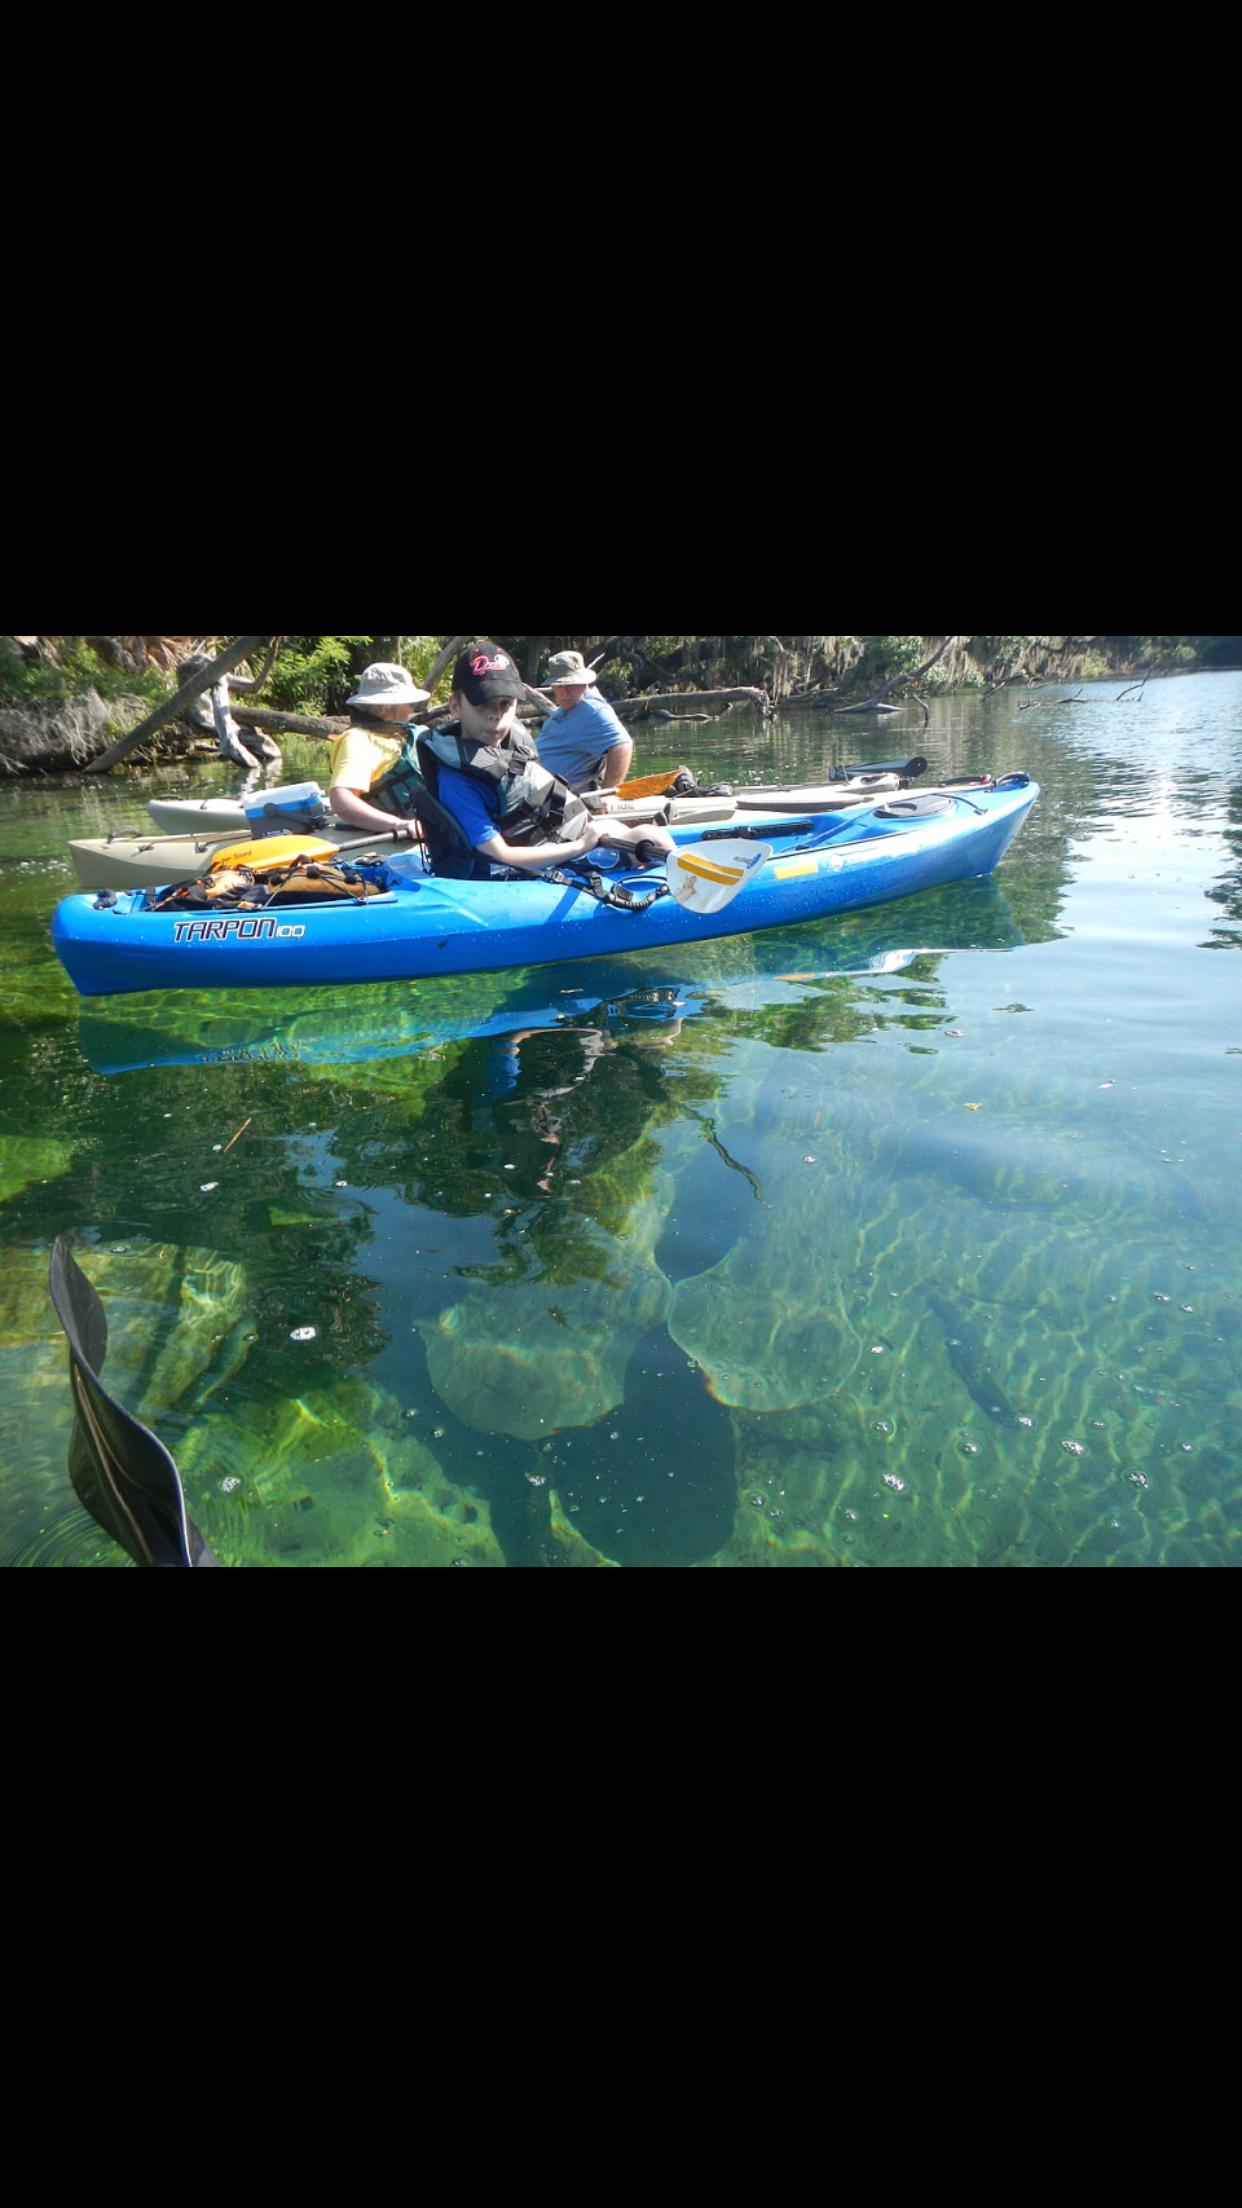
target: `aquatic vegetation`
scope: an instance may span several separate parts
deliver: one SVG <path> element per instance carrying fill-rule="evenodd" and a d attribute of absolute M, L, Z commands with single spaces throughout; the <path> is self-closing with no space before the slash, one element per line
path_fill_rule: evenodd
<path fill-rule="evenodd" d="M 251 1398 L 240 1413 L 231 1407 L 189 1436 L 179 1460 L 191 1504 L 222 1559 L 233 1565 L 290 1565 L 349 1568 L 380 1566 L 500 1568 L 504 1562 L 484 1499 L 455 1485 L 445 1474 L 434 1452 L 400 1423 L 399 1408 L 385 1391 L 362 1381 L 285 1398 Z"/>
<path fill-rule="evenodd" d="M 199 1420 L 216 1389 L 236 1375 L 247 1354 L 245 1269 L 213 1252 L 138 1245 L 128 1249 L 80 1249 L 80 1264 L 104 1302 L 110 1334 L 105 1376 L 110 1393 L 154 1429 L 176 1456 L 183 1432 L 182 1415 L 191 1402 Z M 16 1526 L 35 1509 L 69 1521 L 91 1552 L 101 1544 L 71 1494 L 66 1455 L 73 1419 L 65 1342 L 47 1294 L 48 1251 L 9 1247 L 0 1270 L 0 1519 Z"/>
<path fill-rule="evenodd" d="M 71 1170 L 74 1155 L 69 1144 L 55 1139 L 0 1135 L 0 1205 L 32 1186 L 60 1178 Z"/>

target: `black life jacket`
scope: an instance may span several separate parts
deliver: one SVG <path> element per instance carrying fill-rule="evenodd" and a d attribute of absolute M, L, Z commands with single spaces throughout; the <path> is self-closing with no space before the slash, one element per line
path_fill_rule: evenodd
<path fill-rule="evenodd" d="M 416 732 L 416 759 L 433 806 L 420 808 L 434 872 L 460 878 L 487 879 L 494 871 L 480 854 L 472 850 L 454 818 L 440 802 L 439 771 L 445 767 L 470 777 L 500 798 L 496 834 L 519 849 L 550 842 L 576 843 L 591 815 L 579 795 L 541 764 L 535 739 L 518 727 L 505 745 L 491 746 L 466 738 L 457 723 L 436 730 Z"/>

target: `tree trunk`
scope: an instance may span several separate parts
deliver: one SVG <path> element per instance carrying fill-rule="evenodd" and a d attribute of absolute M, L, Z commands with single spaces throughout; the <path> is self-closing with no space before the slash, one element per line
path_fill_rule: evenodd
<path fill-rule="evenodd" d="M 181 714 L 185 709 L 268 641 L 263 635 L 241 636 L 208 667 L 195 673 L 172 698 L 121 739 L 84 771 L 94 774 L 107 772 Z"/>

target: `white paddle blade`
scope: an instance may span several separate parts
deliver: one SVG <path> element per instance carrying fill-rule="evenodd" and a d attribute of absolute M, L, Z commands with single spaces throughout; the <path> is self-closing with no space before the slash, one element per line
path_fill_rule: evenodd
<path fill-rule="evenodd" d="M 706 916 L 722 912 L 774 856 L 772 847 L 738 839 L 702 844 L 681 850 L 667 862 L 667 878 L 674 898 L 685 909 Z"/>

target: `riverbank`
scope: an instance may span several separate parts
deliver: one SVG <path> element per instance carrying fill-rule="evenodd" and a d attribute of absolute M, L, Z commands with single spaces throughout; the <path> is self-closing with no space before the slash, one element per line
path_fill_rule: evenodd
<path fill-rule="evenodd" d="M 1213 671 L 1242 664 L 1242 638 L 968 637 L 928 638 L 762 636 L 753 638 L 611 639 L 595 658 L 604 691 L 631 720 L 724 718 L 747 702 L 781 716 L 816 711 L 828 721 L 914 699 L 925 714 L 931 697 L 1124 678 L 1145 684 L 1160 675 Z M 200 658 L 225 640 L 185 638 L 0 637 L 0 779 L 92 772 L 118 739 L 138 728 Z M 283 740 L 287 734 L 325 744 L 347 724 L 337 716 L 364 656 L 408 644 L 432 650 L 438 639 L 276 639 L 259 670 L 239 668 L 233 679 L 233 713 L 242 731 Z M 204 696 L 145 744 L 133 762 L 148 765 L 217 755 L 211 711 Z M 532 681 L 537 681 L 549 639 L 504 639 Z M 655 662 L 646 652 L 654 644 L 681 647 Z M 428 679 L 433 690 L 445 657 L 441 652 Z M 321 647 L 309 658 L 297 645 Z"/>

